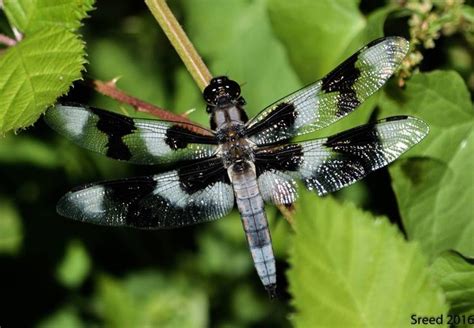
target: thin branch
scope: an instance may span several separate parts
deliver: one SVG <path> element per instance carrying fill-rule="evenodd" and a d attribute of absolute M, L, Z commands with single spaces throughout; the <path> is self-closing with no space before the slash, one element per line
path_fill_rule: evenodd
<path fill-rule="evenodd" d="M 167 4 L 165 0 L 145 0 L 145 2 L 163 30 L 175 49 L 196 83 L 202 91 L 208 84 L 212 76 L 207 67 L 204 63 L 173 14 Z"/>
<path fill-rule="evenodd" d="M 9 47 L 13 46 L 17 44 L 17 41 L 14 39 L 7 36 L 3 34 L 0 34 L 0 44 L 3 44 Z"/>
<path fill-rule="evenodd" d="M 89 82 L 96 91 L 102 94 L 125 104 L 131 105 L 138 111 L 148 113 L 157 117 L 163 120 L 171 121 L 181 123 L 192 124 L 192 126 L 187 126 L 185 127 L 201 134 L 209 134 L 209 132 L 195 123 L 191 121 L 184 115 L 178 115 L 149 103 L 129 95 L 116 87 L 116 79 L 106 82 L 98 80 L 90 80 Z"/>

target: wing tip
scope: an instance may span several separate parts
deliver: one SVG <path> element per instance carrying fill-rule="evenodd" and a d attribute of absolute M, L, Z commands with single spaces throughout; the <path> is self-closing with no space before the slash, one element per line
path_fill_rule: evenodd
<path fill-rule="evenodd" d="M 408 116 L 408 117 L 411 121 L 416 122 L 416 126 L 418 129 L 419 136 L 419 140 L 416 142 L 419 142 L 425 138 L 429 133 L 430 131 L 430 127 L 426 122 L 421 119 L 416 117 Z"/>
<path fill-rule="evenodd" d="M 417 136 L 416 143 L 420 142 L 423 139 L 428 135 L 430 131 L 430 127 L 429 126 L 426 122 L 419 118 L 413 116 L 405 115 L 395 115 L 397 116 L 392 116 L 384 118 L 380 122 L 406 121 L 411 123 L 411 127 L 412 127 L 416 128 Z"/>

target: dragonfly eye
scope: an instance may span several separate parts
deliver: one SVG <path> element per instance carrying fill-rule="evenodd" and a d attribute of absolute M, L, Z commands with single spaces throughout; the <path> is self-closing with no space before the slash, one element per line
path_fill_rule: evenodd
<path fill-rule="evenodd" d="M 227 78 L 226 76 L 220 76 L 212 79 L 207 87 L 203 90 L 203 97 L 206 102 L 211 105 L 223 105 L 221 104 L 239 100 L 241 90 L 239 84 L 236 82 Z"/>

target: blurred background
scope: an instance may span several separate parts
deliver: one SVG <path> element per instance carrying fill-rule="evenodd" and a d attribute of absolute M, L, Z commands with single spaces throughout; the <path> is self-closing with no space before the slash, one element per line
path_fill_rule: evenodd
<path fill-rule="evenodd" d="M 215 222 L 171 231 L 143 231 L 87 225 L 60 217 L 55 212 L 56 201 L 72 187 L 89 182 L 156 173 L 156 168 L 131 165 L 114 161 L 81 149 L 53 132 L 40 119 L 34 126 L 16 135 L 10 134 L 0 141 L 0 290 L 3 302 L 0 312 L 0 327 L 79 327 L 92 326 L 217 327 L 288 326 L 291 312 L 285 272 L 288 266 L 286 259 L 291 242 L 291 229 L 275 208 L 267 208 L 277 260 L 278 276 L 281 298 L 270 302 L 254 270 L 237 212 Z M 286 48 L 290 36 L 282 34 L 284 16 L 271 4 L 278 1 L 248 0 L 217 1 L 213 0 L 185 1 L 168 1 L 174 12 L 215 76 L 225 74 L 240 82 L 250 117 L 267 105 L 306 84 L 321 77 L 342 60 L 370 40 L 369 34 L 332 56 L 332 39 L 313 37 L 311 30 L 306 31 L 300 47 Z M 208 122 L 200 92 L 145 5 L 140 1 L 99 0 L 81 30 L 87 45 L 88 65 L 83 78 L 107 81 L 120 76 L 118 86 L 129 94 L 178 113 L 193 109 L 190 119 L 207 126 Z M 388 173 L 384 168 L 336 195 L 376 214 L 385 214 L 403 230 Z M 474 82 L 472 71 L 472 50 L 460 34 L 455 32 L 437 40 L 435 48 L 422 50 L 423 61 L 419 69 L 426 71 L 441 68 L 455 69 L 463 76 L 472 94 Z M 91 105 L 137 116 L 131 109 L 96 93 L 84 83 L 78 81 L 64 100 Z M 408 16 L 388 15 L 384 20 L 382 32 L 409 37 Z M 374 119 L 378 112 L 370 102 L 356 113 L 331 129 L 338 130 Z M 388 4 L 381 1 L 360 0 L 358 15 L 364 20 Z M 306 44 L 316 47 L 321 55 L 316 59 L 307 58 Z M 340 25 L 335 16 L 334 26 L 327 26 L 328 31 Z M 2 15 L 2 27 L 7 22 Z"/>

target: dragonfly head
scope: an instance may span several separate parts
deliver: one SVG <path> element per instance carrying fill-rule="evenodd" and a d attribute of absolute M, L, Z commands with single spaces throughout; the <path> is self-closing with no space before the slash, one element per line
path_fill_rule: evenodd
<path fill-rule="evenodd" d="M 212 78 L 208 86 L 204 89 L 203 93 L 203 97 L 207 104 L 207 112 L 211 113 L 215 107 L 224 108 L 230 106 L 241 105 L 241 106 L 245 105 L 245 101 L 241 94 L 240 85 L 236 82 L 232 80 L 225 76 L 217 76 L 219 77 Z"/>

